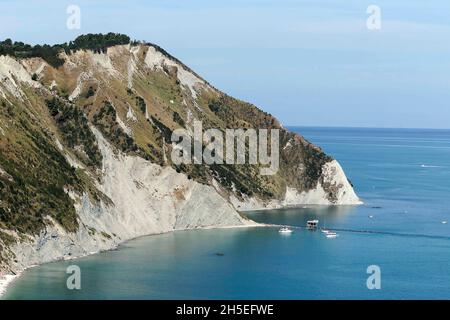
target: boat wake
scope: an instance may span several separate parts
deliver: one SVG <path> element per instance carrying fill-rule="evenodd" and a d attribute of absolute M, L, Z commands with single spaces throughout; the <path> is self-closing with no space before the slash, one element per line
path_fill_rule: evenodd
<path fill-rule="evenodd" d="M 429 165 L 423 164 L 420 166 L 423 168 L 442 168 L 442 166 Z"/>
<path fill-rule="evenodd" d="M 413 233 L 390 232 L 388 231 L 364 230 L 353 229 L 335 228 L 328 228 L 320 230 L 326 235 L 332 234 L 333 236 L 337 232 L 342 232 L 366 234 L 381 235 L 404 237 L 422 238 L 433 239 L 450 240 L 450 236 L 445 236 L 425 234 Z M 289 226 L 290 229 L 302 229 L 311 230 L 307 227 L 297 226 Z M 442 224 L 446 224 L 447 221 L 443 221 Z M 277 226 L 276 224 L 272 226 Z"/>

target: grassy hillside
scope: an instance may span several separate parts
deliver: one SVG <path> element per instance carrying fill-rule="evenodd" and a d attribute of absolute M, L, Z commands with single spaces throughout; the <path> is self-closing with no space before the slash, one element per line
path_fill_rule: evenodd
<path fill-rule="evenodd" d="M 91 127 L 96 127 L 112 145 L 122 152 L 145 159 L 163 166 L 170 166 L 194 180 L 204 184 L 212 184 L 214 178 L 229 193 L 238 197 L 253 196 L 263 199 L 283 199 L 287 186 L 295 188 L 300 192 L 314 188 L 320 179 L 322 165 L 332 159 L 301 137 L 283 129 L 274 117 L 253 105 L 233 98 L 217 90 L 159 47 L 147 44 L 130 43 L 128 36 L 116 34 L 82 36 L 67 44 L 51 46 L 31 46 L 7 40 L 0 43 L 0 55 L 7 54 L 19 59 L 31 77 L 39 85 L 37 89 L 19 82 L 22 96 L 13 95 L 6 82 L 0 86 L 5 95 L 0 102 L 0 229 L 16 230 L 21 233 L 37 233 L 45 226 L 44 216 L 50 216 L 70 231 L 77 231 L 78 224 L 71 193 L 89 193 L 93 199 L 100 200 L 102 196 L 95 187 L 95 181 L 100 178 L 102 157 Z M 261 176 L 258 165 L 174 165 L 169 157 L 172 151 L 171 134 L 177 128 L 191 128 L 194 120 L 202 121 L 204 129 L 217 128 L 223 131 L 228 128 L 280 129 L 280 169 L 274 176 Z M 76 170 L 67 160 L 72 159 L 81 165 Z M 156 60 L 157 66 L 148 65 Z"/>

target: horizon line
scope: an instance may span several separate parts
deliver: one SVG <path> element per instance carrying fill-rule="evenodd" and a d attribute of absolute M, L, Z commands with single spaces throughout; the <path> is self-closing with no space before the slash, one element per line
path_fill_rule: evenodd
<path fill-rule="evenodd" d="M 446 131 L 450 131 L 450 128 L 429 128 L 421 127 L 423 128 L 417 127 L 387 127 L 365 126 L 342 126 L 328 125 L 330 126 L 320 125 L 315 126 L 313 125 L 293 125 L 289 124 L 291 125 L 283 125 L 283 127 L 290 128 L 288 127 L 315 128 L 334 128 L 338 129 L 340 128 L 345 129 L 343 128 L 350 129 L 381 129 L 412 130 L 435 130 Z"/>

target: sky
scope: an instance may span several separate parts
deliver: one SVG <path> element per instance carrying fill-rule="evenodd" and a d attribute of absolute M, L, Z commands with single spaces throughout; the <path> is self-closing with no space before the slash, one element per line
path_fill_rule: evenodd
<path fill-rule="evenodd" d="M 145 1 L 131 0 L 40 1 L 0 0 L 0 39 L 8 38 L 33 44 L 51 44 L 69 41 L 82 33 L 117 32 L 128 34 L 131 38 L 156 43 L 178 58 L 219 89 L 233 96 L 252 103 L 277 117 L 284 125 L 425 128 L 450 128 L 450 0 L 425 1 L 421 0 L 339 0 L 149 0 Z M 67 29 L 68 5 L 78 5 L 81 11 L 81 29 Z M 375 4 L 380 10 L 381 29 L 371 31 L 365 23 L 371 15 L 366 9 Z"/>

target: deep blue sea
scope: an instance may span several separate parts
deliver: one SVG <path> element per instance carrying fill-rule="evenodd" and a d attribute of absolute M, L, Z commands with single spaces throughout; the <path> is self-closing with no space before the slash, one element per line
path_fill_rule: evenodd
<path fill-rule="evenodd" d="M 311 218 L 319 218 L 321 226 L 340 230 L 338 238 L 328 239 L 320 231 L 314 232 L 301 229 L 288 236 L 280 235 L 277 228 L 259 228 L 185 231 L 146 237 L 128 242 L 115 251 L 105 252 L 78 260 L 52 263 L 30 269 L 12 284 L 4 298 L 9 299 L 334 299 L 450 299 L 450 131 L 439 130 L 336 128 L 296 128 L 291 129 L 300 133 L 339 161 L 365 204 L 357 207 L 312 207 L 284 210 L 254 212 L 248 215 L 255 221 L 302 226 Z M 69 291 L 66 286 L 66 268 L 74 263 L 81 268 L 81 290 Z M 369 290 L 366 285 L 367 267 L 375 264 L 381 269 L 381 290 Z"/>

